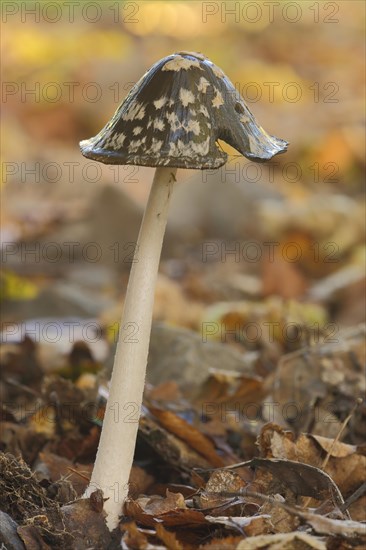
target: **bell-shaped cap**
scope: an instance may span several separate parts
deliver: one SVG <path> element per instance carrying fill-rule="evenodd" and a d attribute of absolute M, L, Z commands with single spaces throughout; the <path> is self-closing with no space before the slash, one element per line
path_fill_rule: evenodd
<path fill-rule="evenodd" d="M 94 137 L 80 143 L 82 154 L 86 157 L 108 164 L 129 164 L 155 167 L 159 166 L 195 169 L 211 169 L 221 167 L 227 160 L 227 155 L 217 144 L 217 140 L 223 140 L 249 159 L 255 161 L 265 161 L 286 150 L 288 142 L 268 134 L 258 124 L 242 98 L 226 75 L 206 57 L 197 53 L 181 52 L 166 57 L 154 64 L 133 87 L 108 124 Z"/>

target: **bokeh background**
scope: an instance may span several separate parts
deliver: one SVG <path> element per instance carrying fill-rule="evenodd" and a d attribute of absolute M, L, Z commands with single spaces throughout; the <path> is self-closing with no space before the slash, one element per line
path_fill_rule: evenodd
<path fill-rule="evenodd" d="M 350 0 L 333 2 L 185 2 L 178 1 L 106 2 L 3 2 L 2 47 L 3 108 L 2 123 L 2 203 L 3 267 L 1 287 L 6 338 L 19 338 L 20 332 L 11 323 L 37 319 L 96 319 L 105 330 L 106 340 L 120 314 L 134 246 L 154 170 L 146 168 L 104 166 L 82 158 L 77 142 L 96 134 L 106 123 L 133 84 L 157 59 L 181 50 L 202 52 L 223 69 L 241 93 L 262 126 L 268 131 L 291 142 L 288 152 L 267 164 L 254 165 L 224 144 L 220 144 L 231 156 L 226 166 L 215 172 L 179 171 L 162 259 L 154 319 L 200 331 L 203 318 L 220 319 L 228 307 L 234 319 L 241 318 L 234 304 L 243 302 L 256 319 L 276 315 L 340 327 L 355 325 L 364 320 L 364 117 L 364 2 Z M 98 358 L 104 361 L 106 350 L 104 339 L 89 342 Z M 70 337 L 65 342 L 55 339 L 61 355 L 70 350 Z M 39 339 L 52 340 L 40 332 Z"/>

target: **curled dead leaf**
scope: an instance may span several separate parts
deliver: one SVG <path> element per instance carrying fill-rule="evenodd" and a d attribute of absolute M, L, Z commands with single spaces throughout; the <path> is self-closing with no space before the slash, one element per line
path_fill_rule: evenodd
<path fill-rule="evenodd" d="M 366 469 L 366 456 L 355 446 L 338 442 L 334 443 L 334 439 L 314 435 L 302 434 L 295 440 L 294 434 L 275 424 L 267 424 L 262 430 L 258 440 L 261 452 L 265 457 L 285 459 L 314 466 L 317 469 L 321 468 L 327 453 L 331 451 L 330 458 L 324 469 L 344 496 L 348 496 L 363 483 Z"/>
<path fill-rule="evenodd" d="M 328 453 L 329 452 L 331 457 L 340 458 L 344 458 L 353 454 L 357 452 L 357 447 L 353 445 L 346 444 L 341 442 L 336 442 L 332 439 L 317 435 L 313 434 L 309 434 L 308 437 L 316 441 L 322 449 Z"/>
<path fill-rule="evenodd" d="M 162 524 L 157 524 L 156 527 L 156 533 L 158 537 L 159 537 L 169 550 L 183 550 L 184 546 L 180 543 L 176 536 L 175 532 L 171 532 L 164 528 Z"/>
<path fill-rule="evenodd" d="M 127 547 L 132 550 L 145 550 L 149 544 L 147 536 L 143 533 L 141 529 L 139 529 L 134 521 L 130 521 L 132 522 L 127 522 L 123 523 L 122 529 L 124 533 L 122 537 L 122 541 Z"/>
<path fill-rule="evenodd" d="M 125 502 L 125 515 L 133 519 L 137 522 L 148 527 L 155 527 L 157 522 L 161 522 L 164 526 L 173 527 L 186 527 L 184 528 L 206 525 L 205 515 L 201 511 L 185 508 L 171 508 L 164 512 L 158 513 L 155 507 L 155 513 L 146 510 L 146 506 L 151 499 L 146 497 L 135 500 L 137 501 L 129 500 Z M 164 505 L 161 503 L 162 510 Z"/>
<path fill-rule="evenodd" d="M 220 467 L 225 465 L 224 461 L 218 454 L 212 441 L 200 431 L 191 425 L 183 419 L 169 410 L 165 410 L 150 406 L 149 409 L 161 425 L 171 433 L 172 433 L 188 444 L 193 449 L 209 461 L 210 464 L 215 467 Z"/>

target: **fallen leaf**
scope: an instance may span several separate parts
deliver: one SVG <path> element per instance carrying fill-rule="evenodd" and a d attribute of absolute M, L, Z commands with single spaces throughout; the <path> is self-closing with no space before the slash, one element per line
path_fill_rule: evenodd
<path fill-rule="evenodd" d="M 158 422 L 146 415 L 142 415 L 140 419 L 139 432 L 144 439 L 163 459 L 166 463 L 179 468 L 187 468 L 192 470 L 192 476 L 196 476 L 192 468 L 206 468 L 210 467 L 210 463 L 197 452 L 192 449 L 183 441 L 160 426 Z"/>
<path fill-rule="evenodd" d="M 153 515 L 159 515 L 164 513 L 170 511 L 178 509 L 187 509 L 183 495 L 179 493 L 174 493 L 167 490 L 166 493 L 166 497 L 152 496 L 144 500 L 143 508 L 145 513 Z M 139 500 L 139 502 L 143 503 L 143 500 Z"/>
<path fill-rule="evenodd" d="M 162 402 L 163 401 L 178 401 L 181 397 L 181 395 L 177 383 L 174 381 L 170 380 L 157 385 L 152 387 L 146 388 L 146 394 L 149 400 L 152 401 Z"/>
<path fill-rule="evenodd" d="M 250 517 L 220 516 L 212 516 L 206 515 L 206 520 L 211 523 L 223 525 L 229 529 L 238 531 L 242 533 L 244 532 L 247 536 L 255 536 L 260 533 L 271 531 L 271 521 L 270 523 L 271 516 L 267 514 L 262 514 Z"/>
<path fill-rule="evenodd" d="M 322 336 L 318 333 L 319 343 L 282 356 L 278 363 L 276 371 L 268 376 L 264 384 L 265 388 L 271 395 L 271 402 L 281 404 L 282 409 L 279 418 L 284 425 L 294 427 L 297 432 L 306 431 L 311 431 L 319 435 L 334 437 L 339 430 L 339 420 L 344 416 L 344 412 L 351 410 L 356 399 L 363 396 L 366 388 L 363 365 L 366 363 L 365 324 L 340 331 L 334 323 L 327 327 L 328 333 Z M 344 437 L 348 434 L 346 430 Z"/>
<path fill-rule="evenodd" d="M 309 434 L 309 437 L 315 440 L 326 453 L 330 452 L 330 457 L 343 458 L 354 454 L 358 451 L 356 446 L 347 444 L 327 438 L 313 434 Z"/>
<path fill-rule="evenodd" d="M 132 498 L 137 498 L 141 494 L 146 494 L 148 490 L 154 481 L 154 477 L 148 473 L 142 468 L 134 464 L 131 469 L 129 480 L 129 496 Z"/>
<path fill-rule="evenodd" d="M 225 493 L 239 493 L 246 487 L 246 482 L 236 473 L 229 470 L 219 470 L 212 473 L 204 489 L 199 496 L 199 500 L 200 508 L 207 508 L 220 507 L 225 504 L 232 501 L 232 497 L 228 497 Z"/>
<path fill-rule="evenodd" d="M 236 547 L 235 550 L 257 550 L 261 549 L 266 550 L 326 550 L 327 548 L 326 544 L 320 539 L 309 534 L 298 532 L 270 535 L 261 535 L 249 538 L 240 542 Z"/>
<path fill-rule="evenodd" d="M 34 471 L 38 481 L 47 479 L 52 482 L 57 482 L 65 478 L 71 482 L 73 487 L 76 491 L 78 496 L 81 496 L 88 484 L 88 479 L 90 479 L 92 470 L 92 465 L 87 465 L 74 463 L 66 458 L 50 452 L 40 452 L 39 457 L 34 467 Z"/>
<path fill-rule="evenodd" d="M 165 496 L 167 490 L 174 493 L 181 493 L 186 499 L 191 497 L 197 493 L 197 489 L 191 486 L 187 485 L 178 484 L 172 483 L 155 483 L 149 487 L 149 493 L 156 495 Z M 145 491 L 139 491 L 142 492 L 147 492 Z"/>
<path fill-rule="evenodd" d="M 38 530 L 36 526 L 32 525 L 19 526 L 17 531 L 25 546 L 26 550 L 51 550 L 51 546 L 46 544 Z"/>
<path fill-rule="evenodd" d="M 157 536 L 159 537 L 169 550 L 183 550 L 184 546 L 179 542 L 175 534 L 175 533 L 167 531 L 163 526 L 162 524 L 157 524 L 155 528 Z"/>
<path fill-rule="evenodd" d="M 330 535 L 334 536 L 337 535 L 348 538 L 355 539 L 361 537 L 365 539 L 364 541 L 366 544 L 366 525 L 363 523 L 350 520 L 338 520 L 306 512 L 299 514 L 307 523 L 311 525 L 316 533 Z"/>
<path fill-rule="evenodd" d="M 70 504 L 64 505 L 61 509 L 65 530 L 72 535 L 74 548 L 82 547 L 86 542 L 91 547 L 107 548 L 111 541 L 111 535 L 105 521 L 105 515 L 99 506 L 99 511 L 96 511 L 89 499 L 80 499 Z"/>
<path fill-rule="evenodd" d="M 200 431 L 171 411 L 160 409 L 150 406 L 149 409 L 163 427 L 181 439 L 193 449 L 209 461 L 212 466 L 217 467 L 224 466 L 225 464 L 224 460 L 219 456 L 212 441 Z"/>
<path fill-rule="evenodd" d="M 289 533 L 296 530 L 299 526 L 299 520 L 294 514 L 290 514 L 287 510 L 282 507 L 278 506 L 274 506 L 272 502 L 264 502 L 261 508 L 261 514 L 270 514 L 271 519 L 270 521 L 272 528 L 272 532 L 279 533 Z M 285 498 L 280 495 L 273 495 L 274 500 L 278 500 L 280 502 L 285 502 Z"/>
<path fill-rule="evenodd" d="M 2 451 L 15 456 L 20 456 L 28 463 L 33 463 L 37 457 L 38 453 L 44 446 L 47 440 L 45 434 L 33 430 L 29 425 L 17 424 L 13 422 L 6 422 L 2 421 L 0 433 L 0 442 Z"/>
<path fill-rule="evenodd" d="M 280 487 L 290 489 L 295 496 L 309 496 L 318 500 L 323 499 L 331 498 L 340 506 L 345 503 L 338 488 L 328 474 L 319 469 L 307 464 L 285 459 L 275 459 L 255 458 L 253 459 L 236 465 L 232 465 L 231 468 L 241 466 L 262 469 L 271 474 L 277 483 L 275 492 L 280 492 Z M 258 483 L 260 477 L 257 473 L 252 484 Z M 265 483 L 269 484 L 267 478 Z M 245 494 L 245 488 L 242 494 Z"/>
<path fill-rule="evenodd" d="M 245 410 L 245 406 L 250 398 L 249 403 L 259 403 L 264 396 L 263 387 L 263 382 L 260 377 L 252 376 L 250 377 L 239 372 L 214 369 L 210 369 L 209 376 L 207 380 L 202 384 L 200 391 L 195 399 L 199 403 L 203 404 L 210 415 L 217 414 L 219 417 L 224 418 L 225 410 L 230 410 L 230 403 L 235 403 L 243 410 Z M 219 404 L 227 404 L 227 409 Z"/>
<path fill-rule="evenodd" d="M 235 550 L 238 544 L 243 540 L 242 536 L 238 537 L 239 536 L 228 536 L 230 537 L 218 538 L 213 538 L 209 543 L 199 546 L 199 550 Z"/>
<path fill-rule="evenodd" d="M 148 539 L 144 533 L 139 529 L 134 521 L 130 522 L 125 522 L 120 526 L 123 532 L 122 541 L 129 549 L 134 550 L 145 550 L 149 545 Z"/>
<path fill-rule="evenodd" d="M 332 449 L 330 458 L 324 469 L 344 496 L 348 496 L 361 485 L 364 480 L 366 468 L 366 456 L 358 452 L 358 447 L 338 442 L 334 446 L 334 440 L 314 435 L 302 434 L 296 439 L 292 433 L 274 424 L 267 424 L 262 430 L 259 440 L 259 444 L 262 456 L 270 458 L 283 458 L 311 465 L 317 468 L 322 468 L 322 464 L 328 452 Z"/>
<path fill-rule="evenodd" d="M 203 513 L 197 510 L 185 508 L 172 509 L 161 514 L 152 514 L 144 511 L 144 504 L 151 499 L 141 498 L 136 501 L 131 500 L 127 500 L 125 504 L 125 514 L 144 526 L 151 527 L 155 527 L 157 522 L 161 522 L 164 526 L 173 527 L 185 527 L 185 528 L 205 525 L 206 523 L 205 517 Z"/>

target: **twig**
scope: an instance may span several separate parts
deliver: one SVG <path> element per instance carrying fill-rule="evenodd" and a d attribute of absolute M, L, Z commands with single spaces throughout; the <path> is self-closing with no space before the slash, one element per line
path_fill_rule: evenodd
<path fill-rule="evenodd" d="M 347 510 L 352 503 L 356 501 L 362 496 L 366 493 L 366 480 L 345 502 L 341 507 L 340 505 L 340 509 L 342 512 Z"/>
<path fill-rule="evenodd" d="M 331 445 L 327 453 L 327 454 L 319 468 L 324 471 L 327 465 L 332 454 L 332 452 L 336 444 L 338 443 L 343 432 L 353 415 L 358 406 L 362 403 L 362 398 L 357 398 L 355 404 L 346 418 L 341 425 L 338 432 Z M 308 497 L 305 501 L 303 505 L 304 509 L 308 507 L 312 497 Z"/>
<path fill-rule="evenodd" d="M 362 399 L 358 398 L 350 413 L 349 414 L 341 425 L 337 435 L 332 444 L 320 468 L 324 470 L 328 463 L 335 445 L 339 442 L 340 437 L 353 415 L 359 405 L 362 404 Z"/>
<path fill-rule="evenodd" d="M 66 468 L 71 472 L 79 476 L 88 482 L 90 482 L 90 476 L 86 476 L 86 475 L 79 472 L 73 468 L 69 466 Z"/>

